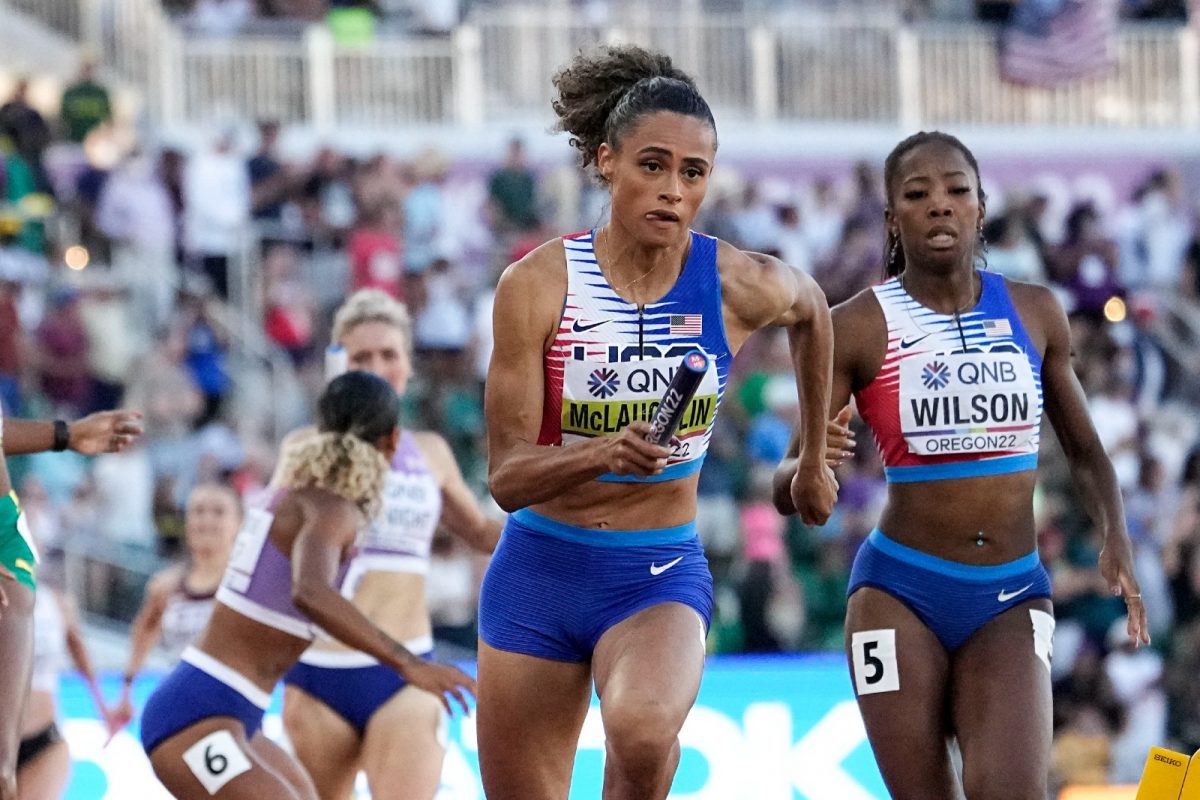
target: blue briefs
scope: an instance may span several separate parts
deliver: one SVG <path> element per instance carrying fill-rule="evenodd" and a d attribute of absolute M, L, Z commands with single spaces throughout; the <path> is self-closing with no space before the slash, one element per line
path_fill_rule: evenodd
<path fill-rule="evenodd" d="M 900 600 L 934 633 L 949 652 L 954 652 L 988 621 L 1010 609 L 1031 599 L 1052 597 L 1050 579 L 1036 551 L 1013 561 L 993 566 L 974 566 L 942 559 L 898 543 L 876 529 L 861 546 L 853 564 L 847 595 L 863 587 L 876 588 Z"/>
<path fill-rule="evenodd" d="M 711 620 L 713 601 L 712 578 L 694 524 L 671 528 L 632 531 L 592 530 L 572 526 L 524 509 L 510 515 L 483 581 L 480 600 L 479 623 L 480 638 L 493 648 L 557 661 L 578 662 L 588 661 L 601 635 L 621 621 L 652 606 L 668 602 L 681 603 L 697 611 L 707 628 Z"/>
<path fill-rule="evenodd" d="M 327 706 L 348 722 L 361 738 L 375 712 L 407 685 L 406 681 L 393 669 L 379 663 L 371 657 L 357 652 L 324 652 L 310 649 L 283 678 L 285 684 L 295 686 Z M 405 643 L 408 649 L 426 660 L 432 660 L 432 638 L 427 638 L 422 642 Z"/>
<path fill-rule="evenodd" d="M 203 720 L 214 717 L 232 717 L 242 723 L 248 740 L 260 730 L 264 713 L 271 698 L 246 678 L 210 655 L 190 646 L 183 654 L 180 663 L 160 682 L 143 709 L 140 730 L 143 747 L 148 756 L 165 740 Z"/>

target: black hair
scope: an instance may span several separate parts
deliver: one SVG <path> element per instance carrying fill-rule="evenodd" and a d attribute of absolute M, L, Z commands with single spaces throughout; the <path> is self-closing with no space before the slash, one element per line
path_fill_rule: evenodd
<path fill-rule="evenodd" d="M 353 435 L 372 445 L 380 438 L 392 432 L 398 426 L 401 409 L 400 399 L 389 383 L 374 374 L 363 371 L 350 371 L 340 375 L 330 382 L 317 401 L 317 418 L 319 432 Z"/>
<path fill-rule="evenodd" d="M 972 152 L 955 136 L 939 131 L 923 131 L 912 135 L 900 142 L 886 158 L 884 168 L 884 180 L 887 204 L 891 208 L 893 184 L 896 179 L 900 161 L 907 153 L 925 144 L 937 143 L 946 145 L 959 151 L 964 157 L 975 173 L 978 196 L 980 202 L 986 201 L 986 196 L 981 183 L 978 163 Z M 887 279 L 898 275 L 906 268 L 905 255 L 897 239 L 889 228 L 885 241 L 883 259 L 884 275 Z"/>
<path fill-rule="evenodd" d="M 707 122 L 716 136 L 716 124 L 710 108 L 690 76 L 673 65 L 670 57 L 634 45 L 604 47 L 592 53 L 580 53 L 552 78 L 558 96 L 551 103 L 559 119 L 555 130 L 570 133 L 570 144 L 581 152 L 581 165 L 585 168 L 595 163 L 599 146 L 605 142 L 618 149 L 621 138 L 646 114 L 667 111 L 695 117 Z"/>

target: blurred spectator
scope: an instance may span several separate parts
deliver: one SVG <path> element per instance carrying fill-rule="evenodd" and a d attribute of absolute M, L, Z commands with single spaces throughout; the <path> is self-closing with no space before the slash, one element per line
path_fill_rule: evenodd
<path fill-rule="evenodd" d="M 1107 642 L 1110 651 L 1104 662 L 1105 673 L 1116 697 L 1123 709 L 1123 720 L 1112 743 L 1110 767 L 1106 782 L 1117 784 L 1135 784 L 1140 779 L 1148 750 L 1165 742 L 1167 734 L 1167 703 L 1163 686 L 1164 662 L 1161 654 L 1150 647 L 1136 648 L 1130 644 L 1124 620 L 1117 620 L 1112 624 Z"/>
<path fill-rule="evenodd" d="M 433 262 L 423 281 L 423 302 L 415 309 L 414 338 L 415 348 L 424 365 L 424 372 L 435 385 L 460 381 L 464 376 L 464 356 L 472 334 L 470 311 L 463 296 L 464 290 L 455 269 L 447 260 L 438 258 Z"/>
<path fill-rule="evenodd" d="M 763 388 L 764 412 L 756 415 L 750 423 L 745 442 L 746 454 L 753 462 L 764 467 L 773 467 L 785 456 L 799 405 L 794 373 L 781 373 L 770 376 Z"/>
<path fill-rule="evenodd" d="M 229 269 L 231 260 L 240 252 L 250 211 L 250 184 L 245 165 L 236 152 L 236 133 L 231 129 L 219 134 L 209 147 L 193 154 L 187 164 L 184 177 L 184 235 L 185 247 L 193 269 L 207 276 L 218 297 L 229 298 Z"/>
<path fill-rule="evenodd" d="M 218 303 L 203 287 L 191 286 L 181 293 L 178 315 L 179 322 L 184 326 L 187 344 L 185 362 L 204 398 L 203 410 L 194 423 L 198 429 L 215 420 L 220 412 L 222 402 L 231 385 L 226 363 L 229 333 L 222 319 Z"/>
<path fill-rule="evenodd" d="M 18 277 L 7 270 L 0 270 L 0 409 L 5 415 L 22 416 L 25 411 L 21 384 L 24 372 L 25 333 L 18 306 L 22 286 Z M 0 259 L 0 267 L 4 261 Z"/>
<path fill-rule="evenodd" d="M 842 240 L 834 250 L 831 259 L 817 265 L 814 275 L 823 288 L 830 306 L 843 302 L 854 296 L 860 290 L 878 282 L 882 276 L 882 238 L 879 234 L 879 227 L 860 221 L 848 220 L 842 230 Z"/>
<path fill-rule="evenodd" d="M 254 6 L 251 0 L 194 0 L 190 11 L 185 20 L 185 25 L 190 32 L 207 37 L 230 37 L 242 31 L 254 16 Z"/>
<path fill-rule="evenodd" d="M 797 630 L 801 622 L 795 587 L 790 576 L 782 535 L 785 521 L 776 511 L 770 499 L 770 469 L 763 467 L 752 479 L 752 496 L 742 507 L 740 514 L 745 572 L 740 582 L 739 597 L 743 638 L 742 651 L 752 653 L 777 652 L 794 647 Z"/>
<path fill-rule="evenodd" d="M 365 208 L 356 227 L 350 232 L 347 248 L 350 259 L 352 276 L 351 291 L 367 288 L 380 289 L 399 299 L 405 298 L 402 280 L 403 268 L 401 244 L 398 235 L 400 216 L 397 206 L 390 203 L 383 203 L 377 206 L 370 206 Z"/>
<path fill-rule="evenodd" d="M 536 177 L 527 163 L 523 141 L 514 138 L 509 143 L 505 161 L 489 178 L 488 191 L 494 215 L 494 226 L 498 232 L 509 233 L 530 230 L 538 225 Z"/>
<path fill-rule="evenodd" d="M 113 112 L 110 96 L 107 88 L 95 78 L 96 64 L 92 58 L 84 58 L 81 63 L 80 73 L 76 81 L 67 87 L 62 94 L 60 104 L 60 122 L 67 140 L 81 144 L 91 131 L 111 120 Z"/>
<path fill-rule="evenodd" d="M 986 258 L 988 268 L 1013 280 L 1037 283 L 1044 283 L 1046 278 L 1044 266 L 1036 243 L 1029 237 L 1027 228 L 1016 213 L 1008 213 L 986 223 L 983 236 L 988 243 Z"/>
<path fill-rule="evenodd" d="M 807 240 L 810 244 L 813 262 L 830 259 L 842 236 L 844 224 L 844 215 L 839 206 L 833 184 L 828 178 L 819 178 L 813 183 L 811 196 L 802 204 L 801 217 Z M 879 261 L 882 263 L 882 252 Z"/>
<path fill-rule="evenodd" d="M 1113 736 L 1124 723 L 1125 712 L 1105 672 L 1101 651 L 1097 646 L 1087 643 L 1075 657 L 1073 669 L 1066 678 L 1055 683 L 1053 689 L 1054 707 L 1053 786 L 1058 789 L 1067 784 L 1101 785 L 1106 782 L 1111 762 Z"/>
<path fill-rule="evenodd" d="M 187 343 L 186 330 L 180 323 L 173 323 L 158 332 L 156 348 L 145 356 L 134 371 L 126 393 L 125 404 L 144 412 L 145 438 L 152 442 L 169 439 L 177 440 L 183 438 L 203 412 L 204 398 L 192 374 L 186 367 Z"/>
<path fill-rule="evenodd" d="M 247 169 L 252 201 L 252 215 L 255 220 L 268 220 L 277 222 L 281 220 L 285 193 L 287 188 L 284 167 L 276 153 L 280 127 L 277 121 L 263 121 L 258 124 L 259 146 L 255 154 L 247 163 Z"/>
<path fill-rule="evenodd" d="M 414 33 L 428 35 L 447 36 L 452 33 L 461 20 L 463 0 L 420 0 L 409 5 L 414 15 L 411 26 Z"/>
<path fill-rule="evenodd" d="M 1146 287 L 1171 291 L 1180 285 L 1186 251 L 1193 236 L 1192 223 L 1186 207 L 1181 178 L 1176 170 L 1161 169 L 1153 173 L 1140 191 L 1140 198 L 1135 207 L 1138 226 L 1134 252 L 1135 258 L 1131 259 L 1129 286 L 1137 288 Z"/>
<path fill-rule="evenodd" d="M 776 242 L 779 258 L 794 268 L 811 273 L 814 245 L 808 232 L 802 222 L 798 206 L 794 203 L 789 202 L 776 208 L 777 222 Z"/>
<path fill-rule="evenodd" d="M 1099 216 L 1091 203 L 1082 203 L 1074 207 L 1068 215 L 1064 240 L 1061 246 L 1053 250 L 1049 265 L 1052 278 L 1067 289 L 1072 299 L 1070 311 L 1102 320 L 1104 305 L 1111 297 L 1124 294 L 1117 275 L 1118 258 L 1116 244 L 1104 233 Z"/>
<path fill-rule="evenodd" d="M 166 323 L 171 312 L 179 275 L 176 259 L 177 229 L 174 203 L 162 171 L 148 154 L 135 150 L 108 178 L 100 194 L 96 214 L 96 225 L 110 240 L 113 272 L 129 288 L 132 312 L 143 324 L 131 330 L 131 334 L 145 343 L 145 335 Z"/>
<path fill-rule="evenodd" d="M 741 207 L 733 216 L 733 224 L 737 238 L 732 242 L 738 247 L 759 252 L 777 250 L 779 238 L 778 212 L 763 196 L 755 182 L 748 182 L 744 190 Z"/>
<path fill-rule="evenodd" d="M 445 257 L 444 246 L 444 223 L 447 213 L 441 186 L 445 179 L 449 164 L 444 155 L 438 150 L 430 148 L 418 155 L 413 164 L 413 168 L 416 184 L 407 195 L 403 210 L 405 263 L 406 271 L 411 274 L 420 274 L 425 272 L 437 258 Z"/>
<path fill-rule="evenodd" d="M 298 254 L 290 245 L 278 244 L 270 247 L 264 256 L 263 271 L 265 310 L 264 308 L 264 329 L 270 339 L 287 351 L 294 364 L 299 365 L 313 354 L 317 310 L 314 297 L 299 271 Z"/>
<path fill-rule="evenodd" d="M 31 174 L 33 184 L 29 191 L 51 193 L 52 189 L 44 168 L 43 155 L 53 137 L 49 126 L 41 114 L 28 102 L 29 78 L 22 77 L 17 81 L 11 98 L 0 107 L 0 132 L 9 139 L 14 150 Z M 11 164 L 8 169 L 7 179 L 10 184 L 9 199 L 15 201 L 11 184 L 13 180 Z"/>
<path fill-rule="evenodd" d="M 48 312 L 37 331 L 36 340 L 37 355 L 36 362 L 41 390 L 55 409 L 55 415 L 70 419 L 78 417 L 92 407 L 92 390 L 89 366 L 90 343 L 80 310 L 80 294 L 76 289 L 63 286 L 54 291 Z"/>
<path fill-rule="evenodd" d="M 147 337 L 130 335 L 140 327 L 134 321 L 140 319 L 130 312 L 124 285 L 115 276 L 90 268 L 85 275 L 86 285 L 81 302 L 81 315 L 89 343 L 88 366 L 92 382 L 93 401 L 87 411 L 112 409 L 119 406 L 135 360 L 144 351 Z"/>

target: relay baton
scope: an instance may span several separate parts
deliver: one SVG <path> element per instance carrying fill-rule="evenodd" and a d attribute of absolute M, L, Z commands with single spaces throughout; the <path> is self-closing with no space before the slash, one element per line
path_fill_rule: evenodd
<path fill-rule="evenodd" d="M 667 446 L 678 428 L 687 407 L 694 395 L 707 371 L 709 358 L 704 352 L 698 349 L 693 349 L 685 353 L 666 390 L 651 421 L 650 430 L 646 437 L 647 441 L 663 446 Z"/>

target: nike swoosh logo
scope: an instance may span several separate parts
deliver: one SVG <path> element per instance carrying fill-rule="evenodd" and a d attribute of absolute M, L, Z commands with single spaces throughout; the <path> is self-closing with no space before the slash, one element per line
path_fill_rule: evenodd
<path fill-rule="evenodd" d="M 33 568 L 27 561 L 21 558 L 14 559 L 14 567 L 22 570 L 31 575 L 33 574 Z"/>
<path fill-rule="evenodd" d="M 652 563 L 650 566 L 650 573 L 655 576 L 659 575 L 674 566 L 682 560 L 683 556 L 680 556 L 660 566 Z"/>
<path fill-rule="evenodd" d="M 926 334 L 915 339 L 903 339 L 900 343 L 900 349 L 906 349 L 915 345 L 927 338 L 931 334 Z"/>
<path fill-rule="evenodd" d="M 1012 592 L 1001 590 L 997 596 L 997 602 L 1004 603 L 1018 596 L 1031 588 L 1033 585 L 1032 583 Z"/>
<path fill-rule="evenodd" d="M 572 328 L 573 332 L 584 332 L 598 327 L 608 323 L 610 320 L 603 320 L 598 322 L 587 324 L 581 324 L 578 320 L 573 323 Z"/>

